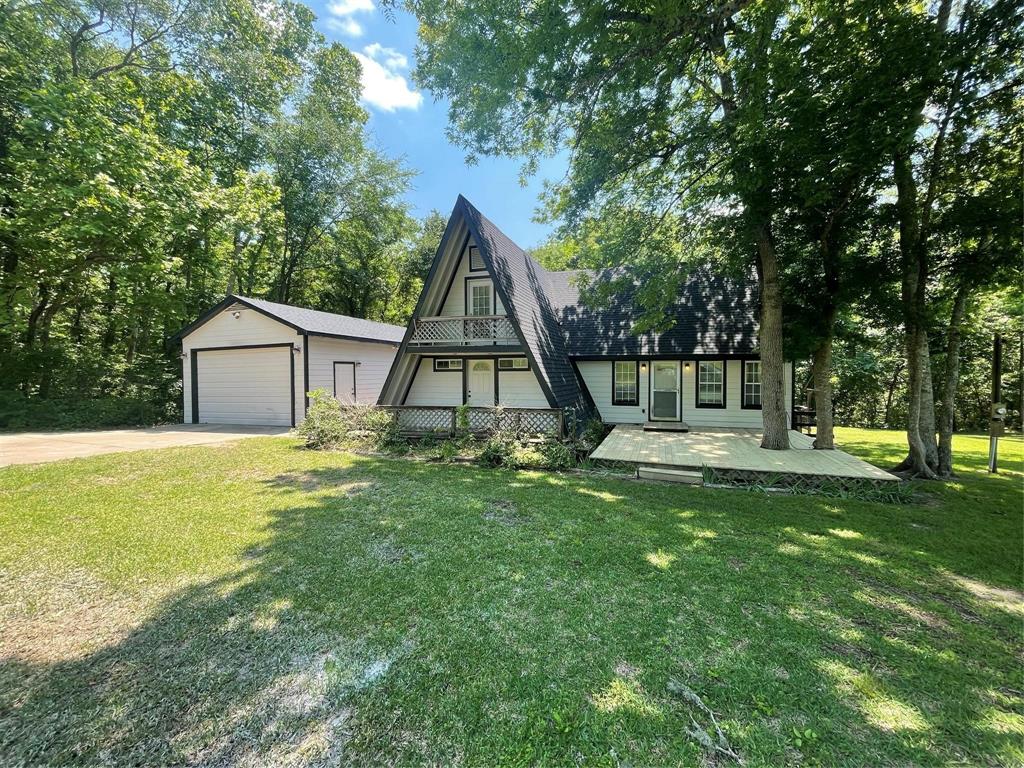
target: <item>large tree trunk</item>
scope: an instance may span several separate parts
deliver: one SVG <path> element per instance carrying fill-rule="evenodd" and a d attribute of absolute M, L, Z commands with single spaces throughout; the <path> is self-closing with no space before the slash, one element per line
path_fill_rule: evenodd
<path fill-rule="evenodd" d="M 938 460 L 937 473 L 943 477 L 953 477 L 952 460 L 952 437 L 954 429 L 955 401 L 958 384 L 960 362 L 961 328 L 969 291 L 963 284 L 956 293 L 947 334 L 946 353 L 946 365 L 944 373 L 944 384 L 938 428 Z"/>
<path fill-rule="evenodd" d="M 938 469 L 938 454 L 936 438 L 936 422 L 932 372 L 931 363 L 930 348 L 925 338 L 925 348 L 922 355 L 921 409 L 918 427 L 924 450 L 926 463 L 934 471 Z"/>
<path fill-rule="evenodd" d="M 924 320 L 924 294 L 927 275 L 926 263 L 927 253 L 920 245 L 917 193 L 909 151 L 898 151 L 894 158 L 894 177 L 897 189 L 897 201 L 896 208 L 899 219 L 900 247 L 903 268 L 902 295 L 905 328 L 908 381 L 908 403 L 907 426 L 908 456 L 896 469 L 909 471 L 912 475 L 930 478 L 935 476 L 927 462 L 926 450 L 920 434 L 920 425 L 922 406 L 922 387 L 927 351 L 927 336 Z"/>
<path fill-rule="evenodd" d="M 789 412 L 785 401 L 782 300 L 777 258 L 770 228 L 767 223 L 761 223 L 755 228 L 758 250 L 759 271 L 761 286 L 761 318 L 759 332 L 759 344 L 761 364 L 763 437 L 761 448 L 773 450 L 785 450 L 789 448 Z"/>
<path fill-rule="evenodd" d="M 929 375 L 926 295 L 930 256 L 928 239 L 931 213 L 941 169 L 943 142 L 950 118 L 958 97 L 965 59 L 953 85 L 943 118 L 932 146 L 923 203 L 919 203 L 917 184 L 913 171 L 912 154 L 915 150 L 918 130 L 923 121 L 929 93 L 923 89 L 917 119 L 908 126 L 903 144 L 893 154 L 893 173 L 897 192 L 896 211 L 899 222 L 899 245 L 903 271 L 902 294 L 907 356 L 908 413 L 907 426 L 908 456 L 897 469 L 906 469 L 911 475 L 932 479 L 936 477 L 928 463 L 929 454 L 937 460 L 937 452 L 931 452 L 921 434 L 923 408 L 932 406 L 922 401 L 928 396 L 924 389 L 925 377 Z M 948 27 L 952 0 L 940 0 L 934 27 L 936 57 L 942 49 L 941 39 Z M 940 84 L 938 71 L 933 69 L 939 60 L 922 60 L 922 72 L 934 81 L 936 87 Z M 927 443 L 934 443 L 934 414 L 925 420 L 932 433 Z M 969 2 L 961 18 L 961 32 L 970 7 Z"/>
<path fill-rule="evenodd" d="M 831 377 L 832 345 L 832 337 L 831 333 L 822 340 L 814 351 L 812 361 L 812 374 L 815 400 L 816 422 L 816 435 L 814 443 L 814 449 L 829 450 L 834 449 L 833 396 Z"/>
<path fill-rule="evenodd" d="M 773 450 L 789 449 L 789 415 L 785 400 L 782 303 L 778 261 L 771 229 L 771 196 L 764 190 L 757 190 L 747 196 L 743 201 L 757 248 L 757 267 L 760 291 L 760 324 L 758 336 L 761 363 L 763 436 L 761 448 Z M 737 109 L 737 91 L 731 70 L 727 65 L 726 24 L 717 24 L 709 33 L 710 46 L 718 58 L 718 78 L 721 90 L 721 103 L 730 143 L 735 144 L 733 117 Z"/>

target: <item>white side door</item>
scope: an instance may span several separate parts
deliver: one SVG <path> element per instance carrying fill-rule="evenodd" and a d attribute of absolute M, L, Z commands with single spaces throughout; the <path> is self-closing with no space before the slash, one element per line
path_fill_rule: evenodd
<path fill-rule="evenodd" d="M 356 363 L 352 362 L 334 362 L 334 397 L 343 405 L 354 405 L 357 401 Z"/>
<path fill-rule="evenodd" d="M 468 360 L 469 370 L 467 374 L 467 382 L 466 403 L 476 407 L 491 407 L 495 406 L 494 371 L 495 360 Z"/>

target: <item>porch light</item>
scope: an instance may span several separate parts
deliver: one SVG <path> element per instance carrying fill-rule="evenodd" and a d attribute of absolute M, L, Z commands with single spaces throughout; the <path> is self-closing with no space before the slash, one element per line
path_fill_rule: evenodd
<path fill-rule="evenodd" d="M 236 310 L 232 312 L 232 314 L 233 318 L 237 320 L 238 319 L 240 318 L 241 312 Z"/>
<path fill-rule="evenodd" d="M 644 371 L 644 373 L 647 369 L 647 364 L 646 362 L 642 362 L 640 367 L 641 371 Z"/>
<path fill-rule="evenodd" d="M 690 367 L 690 363 L 688 362 L 686 362 L 684 366 L 685 370 L 689 371 Z"/>

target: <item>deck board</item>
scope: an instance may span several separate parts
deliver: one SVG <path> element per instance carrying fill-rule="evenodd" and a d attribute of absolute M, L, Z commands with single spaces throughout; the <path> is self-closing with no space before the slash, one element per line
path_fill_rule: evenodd
<path fill-rule="evenodd" d="M 685 468 L 699 468 L 706 465 L 714 468 L 872 479 L 898 481 L 896 476 L 840 450 L 824 451 L 813 450 L 813 441 L 809 436 L 790 430 L 791 449 L 786 451 L 770 451 L 759 448 L 761 434 L 759 430 L 701 428 L 685 433 L 663 432 L 647 432 L 639 425 L 617 425 L 592 454 L 591 458 Z"/>

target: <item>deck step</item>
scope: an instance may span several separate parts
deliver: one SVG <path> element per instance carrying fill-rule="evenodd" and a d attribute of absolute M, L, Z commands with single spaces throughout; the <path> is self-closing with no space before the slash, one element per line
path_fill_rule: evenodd
<path fill-rule="evenodd" d="M 639 478 L 669 482 L 673 482 L 697 485 L 703 485 L 703 474 L 699 471 L 676 469 L 662 466 L 650 465 L 640 465 L 637 470 Z"/>
<path fill-rule="evenodd" d="M 654 432 L 678 432 L 685 433 L 689 431 L 689 426 L 684 422 L 651 422 L 649 421 L 643 424 L 643 431 Z"/>

